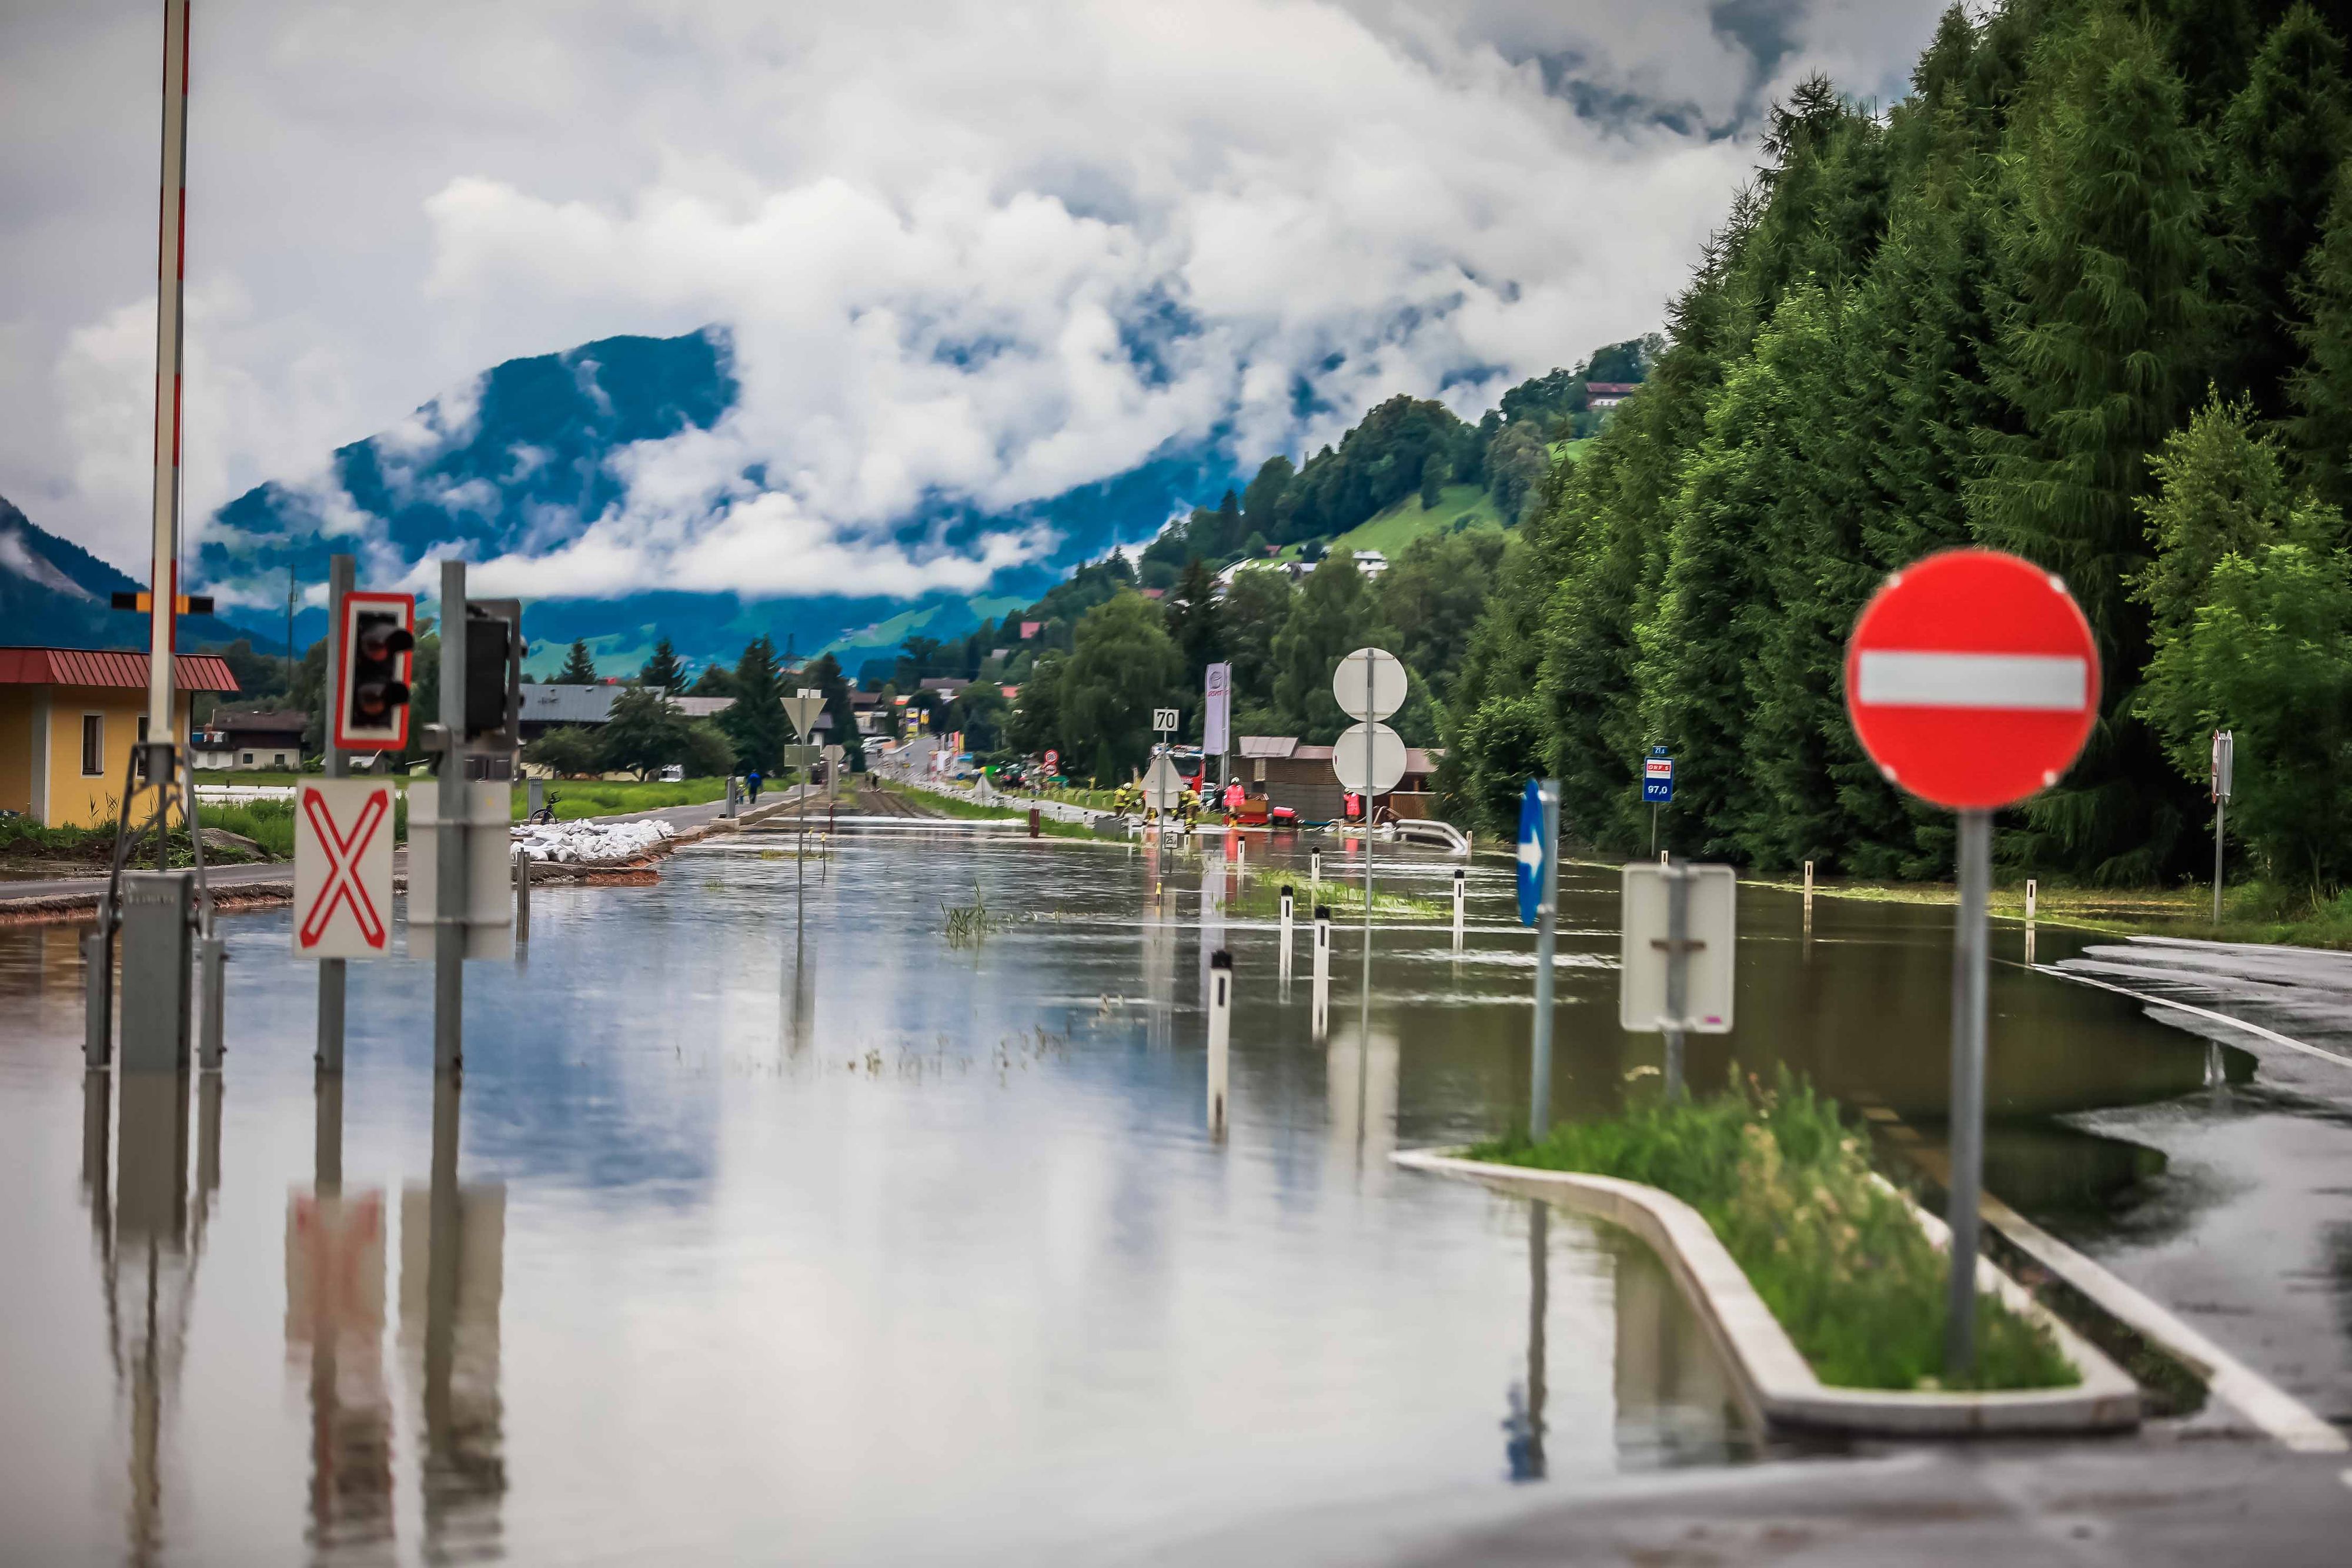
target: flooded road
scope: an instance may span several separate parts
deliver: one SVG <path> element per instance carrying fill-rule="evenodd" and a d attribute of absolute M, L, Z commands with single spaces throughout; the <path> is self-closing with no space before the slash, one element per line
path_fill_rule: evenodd
<path fill-rule="evenodd" d="M 311 973 L 289 958 L 283 913 L 231 920 L 230 1058 L 220 1080 L 127 1083 L 117 1112 L 79 1071 L 80 972 L 71 928 L 0 930 L 0 1517 L 30 1560 L 405 1562 L 509 1555 L 524 1561 L 1111 1562 L 1310 1507 L 1751 1458 L 1715 1359 L 1654 1258 L 1614 1231 L 1387 1166 L 1390 1149 L 1485 1135 L 1525 1120 L 1532 941 L 1510 918 L 1509 862 L 1478 862 L 1465 951 L 1441 924 L 1381 929 L 1367 996 L 1358 928 L 1338 928 L 1328 1034 L 1316 1037 L 1305 931 L 1286 984 L 1274 925 L 1220 914 L 1217 858 L 960 832 L 844 834 L 796 906 L 788 836 L 755 833 L 681 852 L 650 889 L 541 889 L 522 963 L 470 966 L 463 1092 L 436 1093 L 425 965 L 352 965 L 349 1070 L 338 1105 L 313 1093 Z M 1738 1033 L 1693 1043 L 1696 1083 L 1784 1061 L 1834 1092 L 1929 1121 L 1941 1112 L 1949 911 L 1795 898 L 1743 891 Z M 2147 1177 L 2148 1147 L 2072 1124 L 2203 1091 L 2207 1042 L 2147 1020 L 2138 1003 L 2006 965 L 1994 971 L 1992 1164 L 2095 1205 Z M 1656 1069 L 1659 1041 L 1615 1028 L 1615 871 L 1571 866 L 1564 896 L 1555 1116 L 1604 1113 Z M 1230 1127 L 1204 1125 L 1203 953 L 1223 945 L 1236 965 Z M 1381 867 L 1381 888 L 1444 897 L 1452 863 L 1408 855 Z M 986 936 L 951 943 L 945 906 L 980 904 Z M 2084 945 L 2043 927 L 2040 961 L 2075 957 Z"/>

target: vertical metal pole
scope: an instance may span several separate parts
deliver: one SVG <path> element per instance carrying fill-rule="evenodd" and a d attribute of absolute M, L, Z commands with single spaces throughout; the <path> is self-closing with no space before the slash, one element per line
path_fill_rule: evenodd
<path fill-rule="evenodd" d="M 216 1073 L 222 1066 L 225 1053 L 225 972 L 226 957 L 226 939 L 216 935 L 200 936 L 197 945 L 201 983 L 201 1009 L 198 1019 L 198 1061 L 201 1071 Z"/>
<path fill-rule="evenodd" d="M 1374 891 L 1373 842 L 1374 794 L 1373 789 L 1374 740 L 1376 721 L 1370 717 L 1373 705 L 1373 658 L 1364 658 L 1363 745 L 1364 918 L 1363 990 L 1367 1000 L 1371 985 L 1372 906 Z"/>
<path fill-rule="evenodd" d="M 189 0 L 166 0 L 163 82 L 158 311 L 153 455 L 148 721 L 150 744 L 168 744 L 173 737 L 173 658 L 177 593 L 186 205 L 185 192 Z M 159 808 L 167 770 L 151 767 L 150 777 L 159 788 Z"/>
<path fill-rule="evenodd" d="M 81 949 L 86 967 L 85 983 L 85 1068 L 91 1071 L 103 1071 L 110 1066 L 112 1054 L 113 941 L 106 903 L 101 902 L 100 926 L 81 938 Z"/>
<path fill-rule="evenodd" d="M 1669 1102 L 1681 1100 L 1684 1091 L 1685 1019 L 1687 1013 L 1690 870 L 1687 865 L 1671 865 L 1666 874 L 1668 916 L 1664 1042 L 1664 1092 Z"/>
<path fill-rule="evenodd" d="M 517 852 L 514 857 L 513 881 L 516 902 L 515 935 L 518 945 L 527 944 L 530 938 L 530 890 L 533 878 L 533 862 L 527 854 Z"/>
<path fill-rule="evenodd" d="M 1211 955 L 1211 988 L 1208 1022 L 1207 1089 L 1207 1119 L 1212 1134 L 1222 1138 L 1225 1126 L 1227 1112 L 1233 973 L 1231 952 L 1221 948 Z"/>
<path fill-rule="evenodd" d="M 2226 815 L 2226 800 L 2216 799 L 2213 889 L 2213 923 L 2217 927 L 2221 924 L 2224 842 L 2224 829 Z"/>
<path fill-rule="evenodd" d="M 1548 1133 L 1552 1087 L 1552 1045 L 1556 930 L 1556 870 L 1560 791 L 1559 781 L 1547 779 L 1538 785 L 1541 808 L 1542 883 L 1539 892 L 1534 1015 L 1531 1037 L 1530 1137 L 1539 1142 Z"/>
<path fill-rule="evenodd" d="M 1659 825 L 1659 807 L 1653 803 L 1653 817 L 1650 850 L 1653 854 L 1656 854 Z"/>
<path fill-rule="evenodd" d="M 443 730 L 436 832 L 436 875 L 435 1009 L 436 1073 L 453 1074 L 462 1066 L 463 965 L 467 934 L 464 922 L 468 906 L 467 829 L 467 787 L 465 764 L 467 595 L 465 561 L 452 559 L 441 563 L 439 720 Z"/>
<path fill-rule="evenodd" d="M 1958 813 L 1958 870 L 1959 898 L 1954 952 L 1948 1204 L 1950 1273 L 1945 1361 L 1947 1385 L 1962 1385 L 1974 1373 L 1976 1281 L 1979 1246 L 1979 1194 L 1981 1176 L 1988 979 L 1987 924 L 1990 876 L 1990 812 L 1976 809 Z"/>
<path fill-rule="evenodd" d="M 355 557 L 340 553 L 330 558 L 328 635 L 325 640 L 325 682 L 321 698 L 323 770 L 328 779 L 342 779 L 348 775 L 347 755 L 334 744 L 336 706 L 343 679 L 341 638 L 345 600 L 355 585 Z M 320 1072 L 337 1073 L 343 1071 L 347 971 L 344 958 L 319 959 L 316 1066 Z"/>

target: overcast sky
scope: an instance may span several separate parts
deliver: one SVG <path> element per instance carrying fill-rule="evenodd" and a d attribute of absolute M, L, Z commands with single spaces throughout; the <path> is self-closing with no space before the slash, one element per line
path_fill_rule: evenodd
<path fill-rule="evenodd" d="M 331 447 L 394 426 L 442 393 L 459 434 L 467 382 L 494 362 L 611 335 L 730 328 L 744 398 L 717 430 L 624 455 L 630 500 L 536 566 L 539 592 L 651 586 L 836 592 L 844 573 L 909 591 L 969 577 L 979 562 L 925 560 L 887 532 L 926 490 L 1009 506 L 1128 468 L 1162 444 L 1234 422 L 1244 459 L 1327 438 L 1381 394 L 1439 394 L 1472 414 L 1509 382 L 1650 329 L 1753 162 L 1762 106 L 1812 69 L 1883 103 L 1900 92 L 1939 0 L 1324 0 L 814 5 L 789 0 L 415 0 L 402 5 L 195 0 L 191 122 L 186 501 L 194 518 L 264 478 L 317 484 Z M 136 571 L 149 489 L 161 0 L 0 1 L 0 490 L 38 522 Z M 1291 392 L 1303 374 L 1339 413 L 1301 429 Z M 1129 351 L 1139 330 L 1159 335 L 1157 372 Z M 1014 538 L 994 547 L 1004 561 L 1046 547 Z M 772 488 L 752 494 L 739 476 L 756 462 Z"/>

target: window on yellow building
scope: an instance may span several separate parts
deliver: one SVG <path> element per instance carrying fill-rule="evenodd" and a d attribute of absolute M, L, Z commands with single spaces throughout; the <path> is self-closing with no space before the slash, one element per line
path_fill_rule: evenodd
<path fill-rule="evenodd" d="M 81 774 L 87 777 L 103 776 L 104 771 L 103 716 L 99 714 L 84 714 L 82 718 L 81 758 Z"/>

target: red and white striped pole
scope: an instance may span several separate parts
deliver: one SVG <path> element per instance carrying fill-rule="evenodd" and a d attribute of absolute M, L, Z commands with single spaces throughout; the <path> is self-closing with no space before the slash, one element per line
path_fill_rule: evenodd
<path fill-rule="evenodd" d="M 158 296 L 148 734 L 151 743 L 169 743 L 173 737 L 174 614 L 178 595 L 179 474 L 182 439 L 182 373 L 185 241 L 185 159 L 190 0 L 165 0 Z"/>

